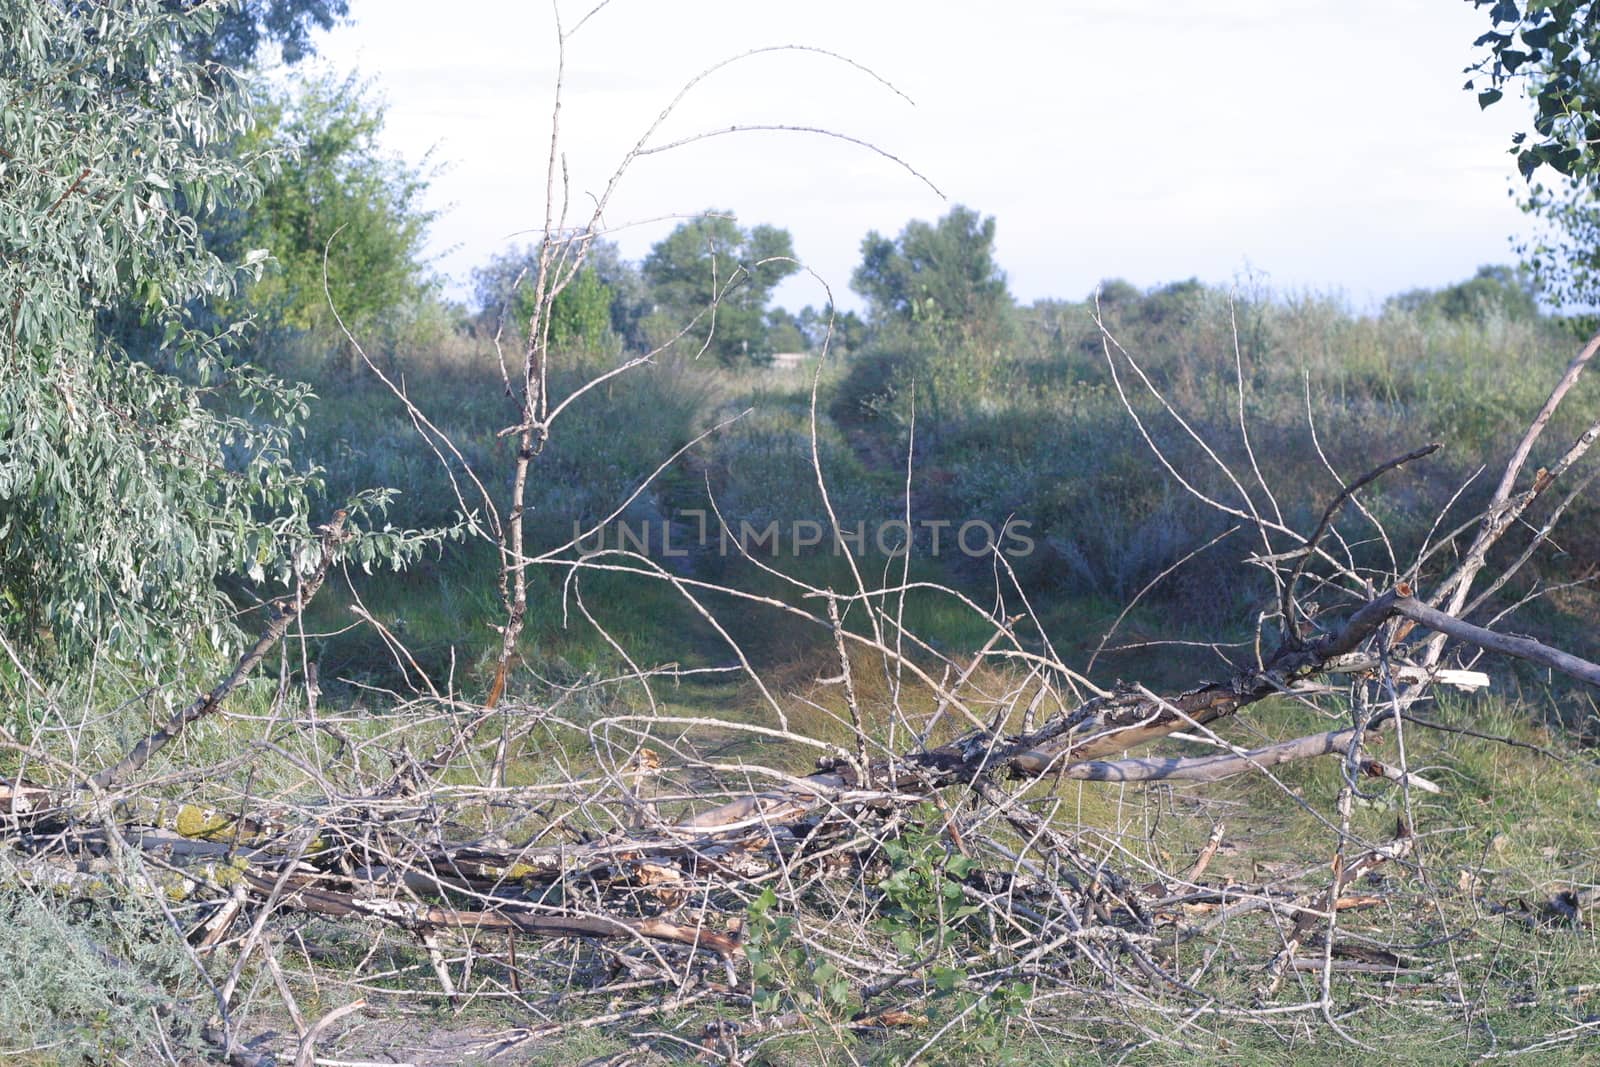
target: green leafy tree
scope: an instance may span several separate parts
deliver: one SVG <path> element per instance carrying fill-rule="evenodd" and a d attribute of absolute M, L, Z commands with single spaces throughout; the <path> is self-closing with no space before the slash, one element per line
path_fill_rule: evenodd
<path fill-rule="evenodd" d="M 796 317 L 796 324 L 804 336 L 809 350 L 821 352 L 825 342 L 831 355 L 848 356 L 860 350 L 866 343 L 868 331 L 865 321 L 854 311 L 837 312 L 832 304 L 827 304 L 820 310 L 808 304 Z"/>
<path fill-rule="evenodd" d="M 642 274 L 652 296 L 662 333 L 673 333 L 696 318 L 684 342 L 705 349 L 729 367 L 768 360 L 774 351 L 768 334 L 767 307 L 775 286 L 798 270 L 789 232 L 766 224 L 743 230 L 729 213 L 712 211 L 681 225 L 652 249 L 642 266 Z"/>
<path fill-rule="evenodd" d="M 610 294 L 611 329 L 628 349 L 635 352 L 648 351 L 648 344 L 644 323 L 654 306 L 640 268 L 636 263 L 623 259 L 617 246 L 610 242 L 596 240 L 590 243 L 585 262 L 586 267 L 593 269 Z"/>
<path fill-rule="evenodd" d="M 165 0 L 162 7 L 173 15 L 208 7 L 209 29 L 186 36 L 183 47 L 187 56 L 221 78 L 226 71 L 245 71 L 262 61 L 262 52 L 275 44 L 277 56 L 292 66 L 315 53 L 313 33 L 330 28 L 349 13 L 346 0 Z M 99 326 L 114 343 L 157 365 L 164 365 L 162 331 L 153 323 L 139 300 L 132 298 L 109 303 L 98 312 Z M 237 259 L 254 246 L 246 243 L 244 203 L 221 202 L 196 215 L 208 247 L 224 259 Z M 219 332 L 250 313 L 244 302 L 193 301 L 186 310 L 194 323 Z M 266 164 L 268 170 L 279 161 L 281 153 L 265 152 L 270 132 L 259 126 L 229 142 L 234 152 L 244 159 Z M 276 115 L 279 109 L 273 106 L 265 110 Z M 271 103 L 265 96 L 259 103 Z"/>
<path fill-rule="evenodd" d="M 1486 108 L 1500 102 L 1508 86 L 1521 85 L 1536 106 L 1533 135 L 1525 130 L 1514 135 L 1512 149 L 1523 177 L 1530 177 L 1543 166 L 1573 178 L 1593 177 L 1600 169 L 1600 75 L 1595 67 L 1600 60 L 1600 7 L 1591 0 L 1531 0 L 1520 5 L 1514 0 L 1468 0 L 1476 7 L 1489 7 L 1490 30 L 1473 42 L 1486 54 L 1465 72 L 1472 76 L 1465 87 L 1478 93 L 1479 105 Z"/>
<path fill-rule="evenodd" d="M 551 312 L 551 342 L 560 347 L 578 346 L 592 350 L 605 349 L 619 340 L 630 349 L 640 350 L 647 344 L 640 324 L 650 310 L 642 278 L 636 266 L 622 259 L 615 244 L 595 239 L 589 243 L 582 270 L 556 295 Z M 525 327 L 534 311 L 532 293 L 538 266 L 539 250 L 515 248 L 472 272 L 480 321 L 491 329 L 507 313 L 511 321 Z"/>
<path fill-rule="evenodd" d="M 1591 0 L 1532 1 L 1520 5 L 1514 0 L 1471 0 L 1478 7 L 1489 7 L 1490 29 L 1474 42 L 1485 54 L 1469 70 L 1468 90 L 1477 92 L 1480 105 L 1486 108 L 1501 102 L 1508 88 L 1520 86 L 1534 105 L 1533 129 L 1515 133 L 1511 151 L 1528 186 L 1520 202 L 1524 211 L 1543 222 L 1540 232 L 1519 248 L 1545 298 L 1557 306 L 1600 306 L 1600 5 Z"/>
<path fill-rule="evenodd" d="M 259 199 L 238 215 L 224 245 L 265 248 L 274 258 L 259 281 L 247 288 L 243 309 L 261 315 L 269 327 L 285 327 L 342 343 L 334 312 L 357 337 L 379 326 L 397 311 L 414 305 L 428 289 L 420 252 L 435 213 L 420 206 L 429 182 L 425 171 L 384 152 L 377 143 L 384 124 L 384 107 L 370 100 L 363 85 L 353 78 L 322 77 L 301 81 L 292 95 L 258 100 L 259 124 L 236 150 L 244 159 L 262 154 L 273 161 Z"/>
<path fill-rule="evenodd" d="M 1437 317 L 1452 321 L 1483 320 L 1492 316 L 1516 320 L 1530 320 L 1539 316 L 1538 293 L 1528 269 L 1501 265 L 1481 266 L 1473 278 L 1438 290 L 1416 289 L 1391 297 L 1385 304 L 1386 308 L 1407 312 L 1426 318 Z"/>
<path fill-rule="evenodd" d="M 1115 308 L 1127 308 L 1135 306 L 1144 299 L 1144 292 L 1124 278 L 1103 279 L 1093 292 L 1088 295 L 1087 302 L 1098 303 L 1102 309 Z"/>
<path fill-rule="evenodd" d="M 1551 306 L 1570 310 L 1600 307 L 1600 190 L 1592 184 L 1572 182 L 1552 187 L 1539 182 L 1531 184 L 1521 205 L 1526 214 L 1542 219 L 1542 225 L 1527 239 L 1515 245 Z"/>
<path fill-rule="evenodd" d="M 315 53 L 312 37 L 315 30 L 327 30 L 348 15 L 348 0 L 236 0 L 220 12 L 211 31 L 189 40 L 189 53 L 199 58 L 240 70 L 255 63 L 262 48 L 269 42 L 275 42 L 285 63 L 294 64 Z M 211 0 L 166 0 L 166 8 L 175 11 L 192 10 L 207 4 Z"/>
<path fill-rule="evenodd" d="M 606 347 L 611 336 L 610 313 L 612 299 L 610 292 L 593 268 L 586 267 L 578 272 L 558 294 L 552 304 L 550 318 L 550 343 L 558 349 L 578 348 L 593 351 Z M 529 321 L 533 313 L 528 291 L 521 292 L 521 321 Z"/>
<path fill-rule="evenodd" d="M 783 353 L 804 352 L 809 347 L 805 333 L 801 330 L 798 318 L 786 309 L 774 306 L 767 314 L 767 343 L 773 353 Z"/>
<path fill-rule="evenodd" d="M 862 262 L 852 276 L 851 287 L 868 300 L 868 318 L 874 329 L 908 335 L 913 342 L 946 352 L 973 347 L 991 350 L 1009 339 L 1013 324 L 1014 303 L 1004 277 L 994 258 L 995 221 L 959 204 L 935 224 L 918 220 L 910 222 L 893 241 L 874 231 L 862 243 Z"/>
<path fill-rule="evenodd" d="M 186 636 L 222 638 L 225 611 L 214 584 L 219 574 L 287 569 L 286 547 L 305 526 L 307 477 L 295 471 L 286 452 L 289 422 L 304 412 L 305 393 L 243 367 L 230 367 L 214 334 L 192 328 L 185 311 L 197 299 L 231 292 L 239 272 L 207 250 L 196 235 L 208 208 L 253 194 L 252 174 L 234 155 L 212 150 L 248 128 L 244 99 L 228 73 L 187 58 L 183 45 L 212 28 L 215 11 L 174 12 L 155 0 L 65 5 L 45 0 L 15 0 L 0 6 L 0 378 L 0 613 L 23 646 L 47 661 L 96 645 L 152 663 Z M 132 297 L 165 332 L 167 352 L 186 374 L 166 374 L 128 357 L 95 326 L 97 310 Z M 258 506 L 278 513 L 270 522 L 256 517 Z"/>

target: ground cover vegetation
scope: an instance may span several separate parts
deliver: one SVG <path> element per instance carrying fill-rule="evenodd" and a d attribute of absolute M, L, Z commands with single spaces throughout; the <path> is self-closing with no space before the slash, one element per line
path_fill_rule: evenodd
<path fill-rule="evenodd" d="M 782 223 L 707 209 L 629 262 L 601 226 L 609 192 L 576 220 L 553 198 L 541 238 L 482 265 L 469 306 L 448 301 L 423 256 L 430 163 L 386 155 L 377 92 L 343 76 L 261 78 L 258 62 L 304 59 L 343 2 L 20 1 L 0 8 L 0 903 L 7 921 L 0 1049 L 13 1062 L 725 1062 L 1341 1062 L 1374 1051 L 1421 1063 L 1504 1056 L 1570 1058 L 1596 1037 L 1600 659 L 1593 355 L 1593 5 L 1489 3 L 1471 88 L 1485 108 L 1528 79 L 1534 128 L 1513 145 L 1544 234 L 1522 260 L 1359 312 L 1326 295 L 1274 292 L 1258 278 L 1138 286 L 1110 278 L 1089 294 L 1019 306 L 994 251 L 1000 221 L 966 205 L 863 238 L 854 312 L 774 307 L 773 288 L 801 269 Z M 583 19 L 557 28 L 562 48 L 594 47 Z"/>

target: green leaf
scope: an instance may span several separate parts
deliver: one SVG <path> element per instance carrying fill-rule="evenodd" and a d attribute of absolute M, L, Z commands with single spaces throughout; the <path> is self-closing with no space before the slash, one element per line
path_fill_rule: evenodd
<path fill-rule="evenodd" d="M 1557 30 L 1557 22 L 1550 21 L 1536 27 L 1524 28 L 1520 34 L 1522 41 L 1533 50 L 1536 59 L 1539 51 L 1549 47 Z"/>
<path fill-rule="evenodd" d="M 1477 98 L 1481 109 L 1485 109 L 1502 99 L 1504 94 L 1500 89 L 1492 89 L 1479 93 Z"/>
<path fill-rule="evenodd" d="M 775 892 L 771 886 L 766 886 L 762 890 L 749 905 L 749 910 L 752 916 L 758 917 L 763 916 L 773 907 L 777 904 L 778 899 Z"/>

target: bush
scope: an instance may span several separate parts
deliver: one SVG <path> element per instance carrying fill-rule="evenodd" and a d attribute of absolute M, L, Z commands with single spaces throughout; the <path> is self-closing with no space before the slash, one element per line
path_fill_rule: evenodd
<path fill-rule="evenodd" d="M 24 637 L 33 656 L 60 664 L 89 647 L 105 647 L 151 667 L 208 634 L 214 647 L 228 629 L 226 607 L 215 593 L 217 577 L 285 563 L 288 541 L 304 532 L 310 480 L 288 462 L 288 427 L 303 411 L 303 393 L 247 368 L 228 366 L 221 339 L 195 322 L 195 304 L 230 293 L 240 272 L 214 255 L 197 234 L 222 203 L 246 203 L 256 190 L 247 164 L 219 146 L 244 133 L 247 112 L 231 75 L 186 58 L 186 46 L 213 26 L 214 6 L 188 12 L 155 0 L 92 6 L 23 0 L 0 6 L 0 88 L 5 142 L 30 146 L 29 158 L 8 162 L 0 192 L 0 450 L 0 621 Z M 132 306 L 164 343 L 157 359 L 141 362 L 100 329 L 103 308 Z M 253 271 L 264 256 L 245 257 Z"/>
<path fill-rule="evenodd" d="M 0 1055 L 25 1058 L 32 1050 L 49 1049 L 50 1063 L 168 1062 L 173 1052 L 198 1057 L 202 1049 L 201 1029 L 212 1003 L 177 934 L 158 907 L 124 885 L 133 872 L 122 871 L 82 895 L 44 885 L 34 889 L 13 881 L 0 890 L 0 915 L 8 933 L 0 942 Z"/>

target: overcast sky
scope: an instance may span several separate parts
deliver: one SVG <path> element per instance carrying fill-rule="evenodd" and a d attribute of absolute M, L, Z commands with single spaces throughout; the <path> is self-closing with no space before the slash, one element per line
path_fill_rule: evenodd
<path fill-rule="evenodd" d="M 1084 297 L 1101 278 L 1123 277 L 1142 287 L 1189 277 L 1227 284 L 1251 271 L 1277 289 L 1339 293 L 1359 309 L 1403 289 L 1459 281 L 1481 264 L 1511 260 L 1507 237 L 1525 225 L 1509 195 L 1508 137 L 1523 115 L 1516 100 L 1481 113 L 1461 74 L 1486 17 L 1462 0 L 1147 0 L 972 3 L 941 0 L 612 0 L 568 40 L 562 132 L 575 217 L 585 218 L 623 156 L 687 80 L 718 61 L 764 45 L 807 45 L 843 54 L 893 84 L 900 96 L 858 69 L 818 54 L 774 53 L 742 60 L 705 78 L 685 99 L 652 143 L 744 123 L 819 126 L 871 143 L 917 169 L 939 193 L 890 160 L 854 145 L 805 134 L 764 132 L 720 137 L 642 159 L 624 176 L 604 217 L 628 258 L 641 258 L 671 225 L 636 222 L 715 207 L 789 229 L 801 259 L 832 286 L 842 307 L 859 306 L 847 283 L 868 229 L 894 235 L 912 218 L 935 219 L 958 202 L 998 217 L 998 255 L 1018 299 Z M 433 183 L 431 203 L 446 210 L 433 231 L 433 247 L 456 295 L 466 295 L 469 271 L 542 222 L 556 49 L 551 5 L 525 0 L 351 0 L 352 22 L 322 39 L 322 60 L 337 70 L 358 69 L 389 102 L 386 144 L 414 161 L 430 150 L 447 169 Z M 791 279 L 778 295 L 792 309 L 827 298 L 816 281 Z M 569 28 L 592 3 L 561 3 Z"/>

